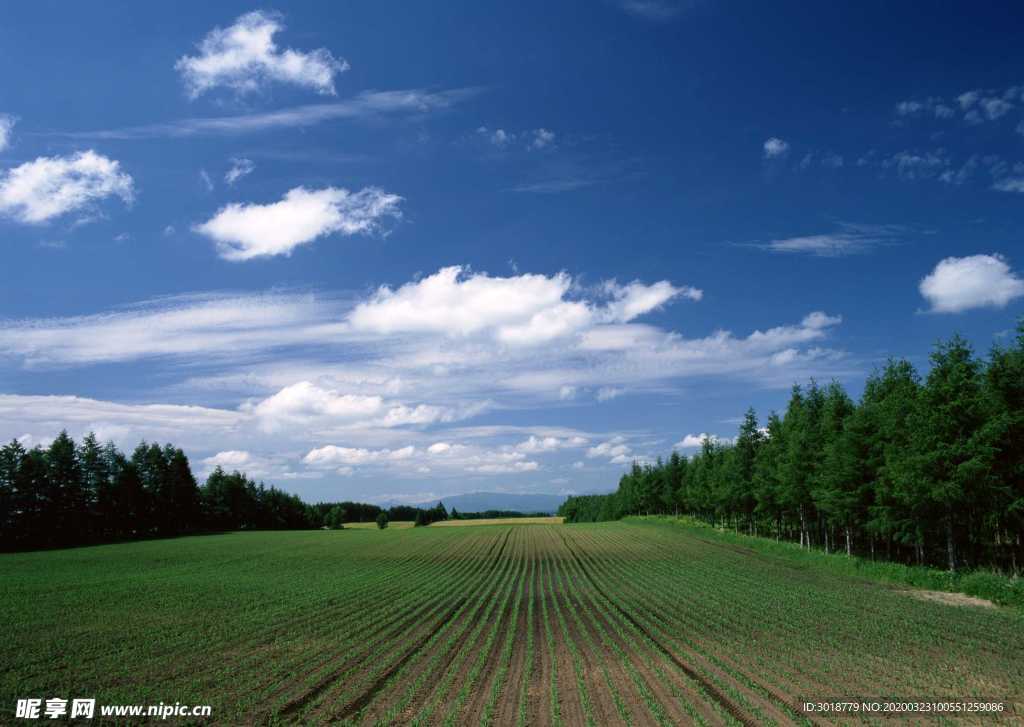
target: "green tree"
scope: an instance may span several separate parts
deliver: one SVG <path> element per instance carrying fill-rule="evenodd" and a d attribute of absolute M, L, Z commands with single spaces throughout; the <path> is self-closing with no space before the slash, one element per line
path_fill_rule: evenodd
<path fill-rule="evenodd" d="M 992 519 L 993 533 L 996 548 L 1009 551 L 1010 567 L 1014 573 L 1018 572 L 1022 533 L 1024 533 L 1024 317 L 1018 322 L 1015 346 L 1007 349 L 997 347 L 992 353 L 986 375 L 986 386 L 990 400 L 989 430 L 988 439 L 999 444 L 993 461 L 994 481 L 1000 485 L 989 510 Z"/>
<path fill-rule="evenodd" d="M 387 528 L 389 523 L 388 516 L 386 512 L 382 512 L 377 515 L 376 520 L 376 524 L 378 528 L 382 530 Z"/>
<path fill-rule="evenodd" d="M 920 396 L 920 404 L 909 419 L 910 450 L 900 474 L 904 497 L 920 502 L 919 517 L 923 517 L 925 530 L 939 533 L 943 541 L 948 569 L 955 571 L 962 559 L 961 547 L 971 539 L 972 509 L 986 498 L 995 451 L 987 440 L 988 431 L 984 428 L 986 409 L 979 364 L 966 341 L 955 335 L 950 341 L 938 344 L 931 357 L 932 366 Z"/>

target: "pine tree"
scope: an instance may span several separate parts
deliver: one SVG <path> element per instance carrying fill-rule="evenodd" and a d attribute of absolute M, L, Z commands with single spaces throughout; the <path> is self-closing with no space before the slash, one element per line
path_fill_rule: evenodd
<path fill-rule="evenodd" d="M 959 547 L 970 538 L 970 511 L 986 494 L 995 450 L 986 439 L 987 432 L 984 428 L 986 409 L 981 383 L 980 366 L 967 343 L 957 335 L 948 342 L 939 344 L 931 357 L 932 367 L 920 396 L 920 404 L 908 422 L 910 434 L 910 455 L 902 472 L 907 495 L 920 500 L 926 529 L 939 533 L 943 541 L 948 568 L 955 571 L 963 557 Z"/>

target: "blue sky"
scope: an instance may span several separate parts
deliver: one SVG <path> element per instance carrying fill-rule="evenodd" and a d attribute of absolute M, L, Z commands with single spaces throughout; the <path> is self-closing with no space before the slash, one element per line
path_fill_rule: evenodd
<path fill-rule="evenodd" d="M 6 246 L 0 274 L 0 436 L 43 444 L 65 426 L 76 437 L 91 429 L 128 449 L 143 437 L 182 445 L 201 474 L 221 463 L 314 499 L 419 500 L 471 491 L 578 492 L 611 489 L 627 463 L 691 446 L 702 433 L 731 437 L 745 408 L 782 409 L 791 383 L 838 378 L 857 395 L 867 374 L 890 356 L 906 356 L 924 370 L 932 343 L 959 330 L 982 352 L 1004 339 L 1024 310 L 1024 248 L 1019 220 L 1024 183 L 1024 85 L 1015 14 L 1009 5 L 943 4 L 923 13 L 909 5 L 610 1 L 570 3 L 293 3 L 276 7 L 239 4 L 38 3 L 10 8 L 0 39 L 7 76 L 0 115 L 0 222 Z"/>

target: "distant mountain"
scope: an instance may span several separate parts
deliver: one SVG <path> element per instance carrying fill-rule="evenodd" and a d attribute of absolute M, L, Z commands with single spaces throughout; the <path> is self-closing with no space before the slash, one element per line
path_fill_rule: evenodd
<path fill-rule="evenodd" d="M 555 513 L 560 505 L 566 500 L 566 496 L 545 494 L 518 494 L 478 492 L 468 494 L 456 495 L 422 503 L 416 503 L 418 507 L 434 507 L 439 501 L 443 502 L 447 510 L 457 509 L 461 512 L 478 512 L 490 510 L 504 510 L 509 511 Z"/>

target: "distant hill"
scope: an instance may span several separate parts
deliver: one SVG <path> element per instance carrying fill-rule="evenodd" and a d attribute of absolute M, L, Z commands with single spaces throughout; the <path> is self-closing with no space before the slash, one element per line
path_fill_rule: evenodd
<path fill-rule="evenodd" d="M 478 512 L 490 510 L 500 510 L 526 512 L 555 513 L 560 505 L 567 499 L 565 495 L 534 494 L 516 494 L 479 492 L 452 496 L 417 504 L 418 507 L 434 507 L 440 500 L 450 512 L 454 508 L 462 512 Z"/>

